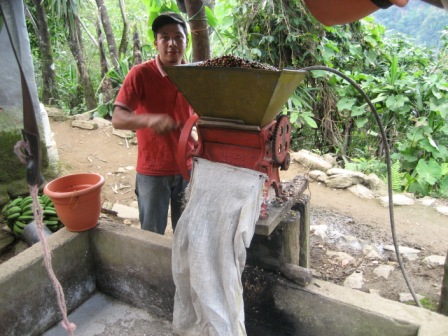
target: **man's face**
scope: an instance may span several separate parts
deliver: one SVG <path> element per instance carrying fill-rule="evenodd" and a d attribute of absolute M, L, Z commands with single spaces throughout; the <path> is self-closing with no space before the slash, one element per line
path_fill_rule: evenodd
<path fill-rule="evenodd" d="M 163 26 L 158 30 L 156 38 L 154 44 L 159 53 L 162 64 L 167 65 L 177 65 L 181 63 L 183 57 L 188 43 L 188 39 L 181 25 L 173 23 L 171 24 L 167 24 Z"/>

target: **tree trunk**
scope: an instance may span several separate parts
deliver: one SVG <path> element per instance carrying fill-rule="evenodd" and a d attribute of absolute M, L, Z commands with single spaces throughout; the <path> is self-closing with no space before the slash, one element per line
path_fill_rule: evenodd
<path fill-rule="evenodd" d="M 106 55 L 104 47 L 102 32 L 99 20 L 99 18 L 96 23 L 96 28 L 98 40 L 99 53 L 100 55 L 101 73 L 102 81 L 99 89 L 103 97 L 99 99 L 99 104 L 106 104 L 110 102 L 113 98 L 113 87 L 112 82 L 110 78 L 106 77 L 108 70 Z"/>
<path fill-rule="evenodd" d="M 444 275 L 442 283 L 441 296 L 440 298 L 438 312 L 443 315 L 448 316 L 448 252 L 447 254 L 444 266 Z"/>
<path fill-rule="evenodd" d="M 39 48 L 41 56 L 42 87 L 42 93 L 41 100 L 44 104 L 51 105 L 58 96 L 55 83 L 54 63 L 53 59 L 52 48 L 45 8 L 42 5 L 42 0 L 33 0 L 36 9 L 37 29 L 36 34 L 38 38 Z"/>
<path fill-rule="evenodd" d="M 87 107 L 90 110 L 95 109 L 97 106 L 95 95 L 91 81 L 85 64 L 83 51 L 81 37 L 81 33 L 78 18 L 75 18 L 73 27 L 69 23 L 68 42 L 69 46 L 72 54 L 76 62 L 78 70 L 80 77 L 80 83 L 82 86 L 84 91 L 84 95 Z"/>
<path fill-rule="evenodd" d="M 204 7 L 202 1 L 189 0 L 185 0 L 185 4 L 189 19 L 189 23 L 191 32 L 192 39 L 193 57 L 193 62 L 196 62 L 205 60 L 210 59 L 210 43 L 208 31 L 208 26 Z"/>
<path fill-rule="evenodd" d="M 104 47 L 103 37 L 101 28 L 100 24 L 99 19 L 99 17 L 96 23 L 96 29 L 98 41 L 98 46 L 100 58 L 101 72 L 101 77 L 104 78 L 108 71 L 108 68 L 106 55 Z"/>
<path fill-rule="evenodd" d="M 110 22 L 107 10 L 103 0 L 95 0 L 99 11 L 102 24 L 106 37 L 107 42 L 109 47 L 109 52 L 112 63 L 117 70 L 118 68 L 118 58 L 119 60 L 118 53 L 116 43 L 113 32 Z"/>
<path fill-rule="evenodd" d="M 141 48 L 140 44 L 139 35 L 136 27 L 134 28 L 133 41 L 133 51 L 134 65 L 141 64 L 142 62 Z"/>
<path fill-rule="evenodd" d="M 122 17 L 123 25 L 123 27 L 122 36 L 119 48 L 119 56 L 124 56 L 126 53 L 128 42 L 129 28 L 126 16 L 124 0 L 119 0 L 120 9 Z"/>

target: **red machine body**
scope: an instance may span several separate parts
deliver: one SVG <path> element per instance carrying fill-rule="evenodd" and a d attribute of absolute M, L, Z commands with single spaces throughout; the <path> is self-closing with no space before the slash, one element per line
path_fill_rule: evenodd
<path fill-rule="evenodd" d="M 211 118 L 200 118 L 193 116 L 185 126 L 181 135 L 178 152 L 178 159 L 184 176 L 188 181 L 189 177 L 186 163 L 189 157 L 200 157 L 208 160 L 259 171 L 267 175 L 264 190 L 264 198 L 260 218 L 267 218 L 267 198 L 270 186 L 274 188 L 277 197 L 285 197 L 280 184 L 279 169 L 285 170 L 289 169 L 290 157 L 289 153 L 291 128 L 288 116 L 280 116 L 262 128 L 255 126 L 247 125 L 227 120 L 218 120 Z M 195 147 L 190 153 L 186 152 L 187 145 L 193 126 L 196 126 L 198 138 Z"/>

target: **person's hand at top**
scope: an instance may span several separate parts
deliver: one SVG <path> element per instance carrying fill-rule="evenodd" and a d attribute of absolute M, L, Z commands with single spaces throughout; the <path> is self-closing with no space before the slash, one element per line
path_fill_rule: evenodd
<path fill-rule="evenodd" d="M 390 2 L 395 5 L 400 7 L 404 7 L 408 2 L 408 0 L 391 0 Z"/>
<path fill-rule="evenodd" d="M 327 26 L 350 23 L 363 18 L 380 9 L 386 9 L 393 5 L 400 7 L 403 7 L 407 5 L 409 0 L 303 0 L 311 13 L 318 21 Z M 440 8 L 443 8 L 448 0 L 422 0 L 422 1 Z"/>

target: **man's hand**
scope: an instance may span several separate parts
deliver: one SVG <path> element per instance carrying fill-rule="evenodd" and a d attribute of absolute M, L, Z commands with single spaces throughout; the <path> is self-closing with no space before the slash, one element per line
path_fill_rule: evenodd
<path fill-rule="evenodd" d="M 164 134 L 173 130 L 177 129 L 179 126 L 171 117 L 165 114 L 155 114 L 151 115 L 147 115 L 149 116 L 148 121 L 148 127 L 152 129 L 155 133 L 160 134 Z"/>
<path fill-rule="evenodd" d="M 155 133 L 160 134 L 164 134 L 173 130 L 177 129 L 179 125 L 175 120 L 168 115 L 164 114 L 138 114 L 138 115 L 124 107 L 116 105 L 114 111 L 112 118 L 112 124 L 116 129 L 135 130 L 144 128 L 148 128 L 152 129 Z"/>

